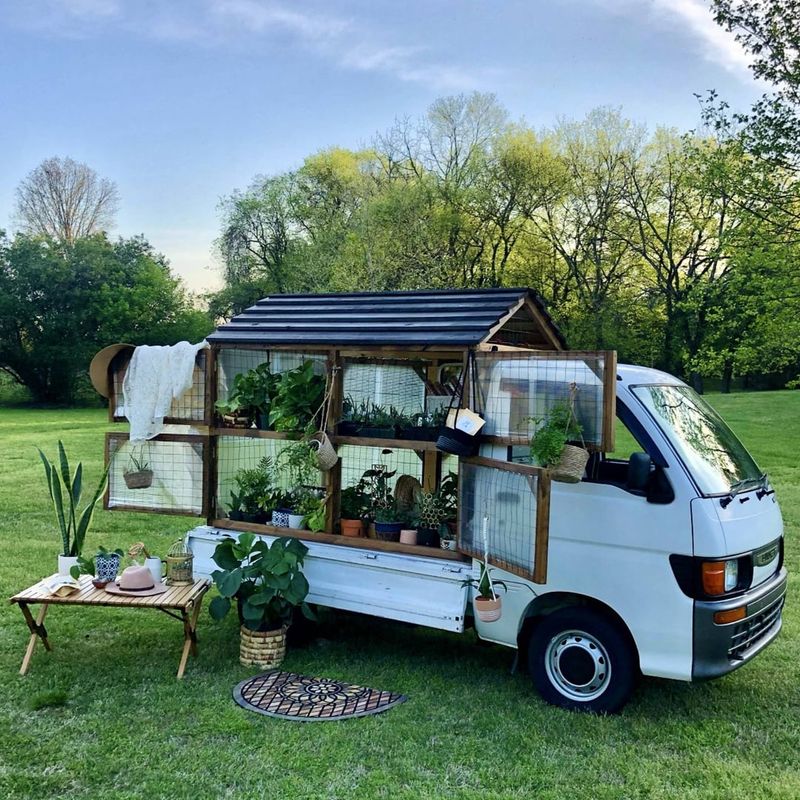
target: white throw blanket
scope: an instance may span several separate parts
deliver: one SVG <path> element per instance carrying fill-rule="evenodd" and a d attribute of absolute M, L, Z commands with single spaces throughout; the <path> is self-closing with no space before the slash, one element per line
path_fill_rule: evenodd
<path fill-rule="evenodd" d="M 163 429 L 163 419 L 167 415 L 172 402 L 191 388 L 196 357 L 199 350 L 209 346 L 205 341 L 195 344 L 183 341 L 173 346 L 140 346 L 135 349 L 123 381 L 123 397 L 124 413 L 130 424 L 130 440 L 134 442 L 155 438 Z"/>

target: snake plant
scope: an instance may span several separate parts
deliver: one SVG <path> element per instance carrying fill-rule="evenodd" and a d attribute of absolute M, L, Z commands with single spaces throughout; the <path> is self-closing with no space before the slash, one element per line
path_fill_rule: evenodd
<path fill-rule="evenodd" d="M 49 490 L 62 540 L 63 556 L 81 556 L 86 533 L 90 525 L 96 504 L 105 489 L 108 473 L 108 466 L 104 471 L 96 490 L 90 502 L 79 512 L 79 508 L 83 489 L 83 468 L 80 462 L 71 477 L 69 461 L 62 442 L 58 441 L 58 465 L 51 463 L 41 449 L 37 448 L 45 470 Z"/>

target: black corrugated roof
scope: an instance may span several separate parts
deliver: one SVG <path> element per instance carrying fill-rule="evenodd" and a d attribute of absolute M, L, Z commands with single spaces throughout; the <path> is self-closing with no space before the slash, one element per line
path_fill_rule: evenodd
<path fill-rule="evenodd" d="M 423 347 L 427 345 L 464 347 L 477 344 L 487 338 L 492 328 L 527 296 L 541 312 L 546 324 L 563 345 L 563 340 L 536 293 L 526 288 L 427 290 L 363 293 L 286 295 L 270 295 L 219 327 L 206 339 L 213 344 L 314 345 L 335 346 L 344 345 L 373 346 L 390 345 Z"/>

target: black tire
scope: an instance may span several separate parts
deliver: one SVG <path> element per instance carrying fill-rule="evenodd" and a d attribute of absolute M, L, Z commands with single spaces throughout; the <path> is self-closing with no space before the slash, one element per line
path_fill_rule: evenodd
<path fill-rule="evenodd" d="M 619 712 L 632 694 L 638 674 L 635 652 L 625 632 L 615 623 L 598 611 L 589 608 L 574 607 L 558 610 L 543 618 L 534 629 L 528 649 L 528 662 L 530 675 L 538 692 L 550 704 L 567 709 L 610 714 Z"/>

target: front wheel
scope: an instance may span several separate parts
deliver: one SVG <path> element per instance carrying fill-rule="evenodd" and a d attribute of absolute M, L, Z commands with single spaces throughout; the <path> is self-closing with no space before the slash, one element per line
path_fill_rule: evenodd
<path fill-rule="evenodd" d="M 599 713 L 616 713 L 625 705 L 634 688 L 637 670 L 633 648 L 620 628 L 596 610 L 584 608 L 565 608 L 546 616 L 534 631 L 528 652 L 530 674 L 538 691 L 547 702 L 568 709 Z"/>

